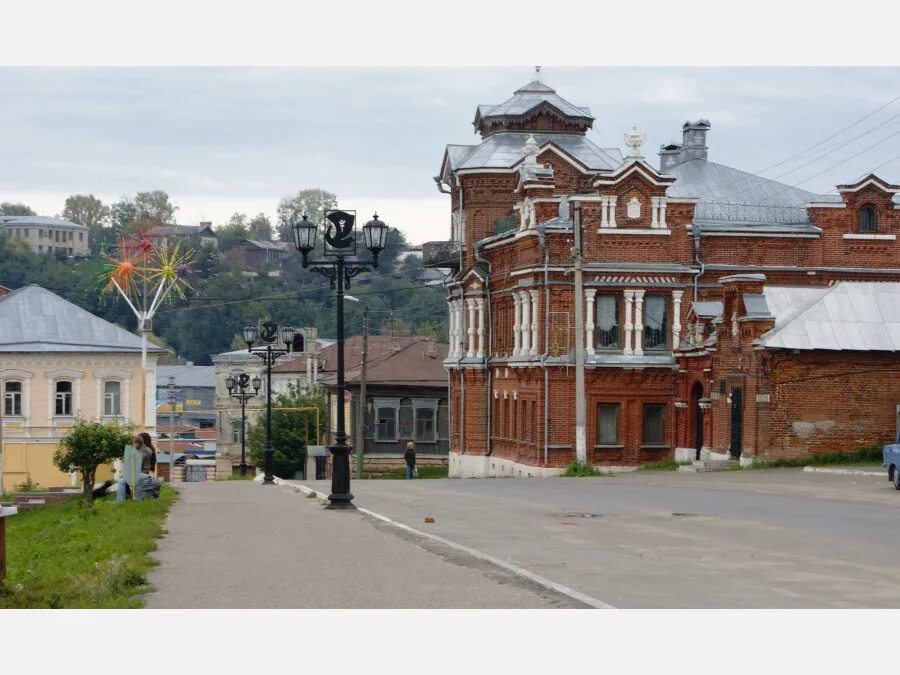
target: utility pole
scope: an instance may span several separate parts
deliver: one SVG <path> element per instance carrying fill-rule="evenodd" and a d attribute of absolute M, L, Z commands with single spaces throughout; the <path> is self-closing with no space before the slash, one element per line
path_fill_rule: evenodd
<path fill-rule="evenodd" d="M 175 386 L 175 376 L 168 376 L 167 402 L 170 406 L 169 417 L 169 453 L 170 457 L 169 468 L 169 480 L 170 484 L 174 482 L 175 469 L 174 456 L 174 421 L 178 390 Z"/>
<path fill-rule="evenodd" d="M 583 252 L 582 239 L 582 205 L 580 201 L 574 201 L 574 245 L 572 249 L 572 254 L 574 261 L 574 296 L 575 326 L 576 404 L 576 460 L 581 463 L 587 462 L 586 442 L 585 379 L 585 348 L 582 259 Z"/>
<path fill-rule="evenodd" d="M 354 444 L 357 448 L 356 463 L 356 479 L 363 479 L 363 470 L 364 448 L 365 441 L 364 437 L 366 408 L 366 385 L 367 363 L 368 317 L 368 308 L 366 304 L 363 311 L 362 353 L 360 387 L 357 409 L 356 440 Z"/>

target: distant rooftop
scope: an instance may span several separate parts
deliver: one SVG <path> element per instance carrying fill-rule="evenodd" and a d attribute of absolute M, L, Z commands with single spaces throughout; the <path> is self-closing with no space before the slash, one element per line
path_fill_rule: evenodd
<path fill-rule="evenodd" d="M 0 226 L 11 226 L 34 225 L 54 227 L 62 227 L 87 230 L 88 228 L 82 225 L 63 219 L 47 216 L 0 216 Z"/>

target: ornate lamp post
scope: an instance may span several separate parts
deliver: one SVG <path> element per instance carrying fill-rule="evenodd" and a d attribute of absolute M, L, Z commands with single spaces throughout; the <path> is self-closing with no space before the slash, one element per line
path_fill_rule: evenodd
<path fill-rule="evenodd" d="M 247 389 L 250 382 L 250 376 L 245 373 L 239 373 L 237 377 L 229 376 L 226 380 L 229 396 L 240 401 L 241 405 L 241 452 L 240 475 L 245 477 L 247 467 L 245 453 L 245 415 L 246 403 L 248 400 L 257 396 L 261 387 L 261 380 L 258 376 L 253 378 L 252 385 L 254 390 L 252 393 Z"/>
<path fill-rule="evenodd" d="M 271 437 L 271 369 L 277 358 L 288 353 L 290 346 L 293 342 L 295 331 L 293 327 L 289 325 L 281 328 L 273 321 L 265 321 L 260 332 L 255 324 L 248 324 L 243 330 L 243 337 L 248 346 L 248 351 L 259 357 L 265 365 L 267 374 L 266 399 L 266 432 L 264 449 L 265 467 L 264 485 L 270 485 L 274 483 L 273 469 L 273 458 L 274 450 Z M 284 347 L 275 346 L 280 334 Z M 259 338 L 261 345 L 257 347 L 252 346 Z"/>
<path fill-rule="evenodd" d="M 333 457 L 332 488 L 329 508 L 352 508 L 353 496 L 350 491 L 350 473 L 349 456 L 351 448 L 347 443 L 343 397 L 345 385 L 344 360 L 344 290 L 350 286 L 352 277 L 370 269 L 378 267 L 378 255 L 385 247 L 389 227 L 376 215 L 362 227 L 365 246 L 373 256 L 371 263 L 348 258 L 356 256 L 355 211 L 330 210 L 325 212 L 323 255 L 333 260 L 315 261 L 311 268 L 308 256 L 315 246 L 318 228 L 304 216 L 301 221 L 292 225 L 296 246 L 302 257 L 302 265 L 328 278 L 332 289 L 336 290 L 337 334 L 337 387 L 338 391 L 337 424 L 335 443 L 330 449 Z"/>

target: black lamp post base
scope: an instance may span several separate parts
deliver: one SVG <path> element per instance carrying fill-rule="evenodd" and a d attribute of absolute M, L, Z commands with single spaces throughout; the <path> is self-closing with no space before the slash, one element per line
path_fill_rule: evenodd
<path fill-rule="evenodd" d="M 357 507 L 352 502 L 354 497 L 350 492 L 345 494 L 332 494 L 328 496 L 329 502 L 325 507 L 325 509 L 332 510 L 355 510 Z"/>

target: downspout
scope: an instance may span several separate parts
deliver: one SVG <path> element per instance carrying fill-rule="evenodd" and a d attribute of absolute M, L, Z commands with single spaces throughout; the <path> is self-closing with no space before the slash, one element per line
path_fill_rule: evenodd
<path fill-rule="evenodd" d="M 699 300 L 698 295 L 698 285 L 699 277 L 705 272 L 705 266 L 700 257 L 700 228 L 698 224 L 694 222 L 692 230 L 694 245 L 694 258 L 700 269 L 698 271 L 694 276 L 693 285 L 693 302 L 697 302 Z"/>
<path fill-rule="evenodd" d="M 473 255 L 476 262 L 482 263 L 487 266 L 485 285 L 486 321 L 487 337 L 487 350 L 484 357 L 484 363 L 486 371 L 486 421 L 486 456 L 490 456 L 492 452 L 491 435 L 491 405 L 492 397 L 491 393 L 492 375 L 489 361 L 492 354 L 492 333 L 490 284 L 491 276 L 491 266 L 489 261 L 481 257 L 481 246 L 479 241 L 473 248 Z"/>
<path fill-rule="evenodd" d="M 549 379 L 546 361 L 549 355 L 549 310 L 550 306 L 548 269 L 549 257 L 549 248 L 546 243 L 545 236 L 545 229 L 543 225 L 538 225 L 539 239 L 539 248 L 544 250 L 544 282 L 545 294 L 544 349 L 540 363 L 544 373 L 544 413 L 543 420 L 544 442 L 544 467 L 548 465 L 548 455 L 549 433 L 548 427 L 549 413 Z"/>

